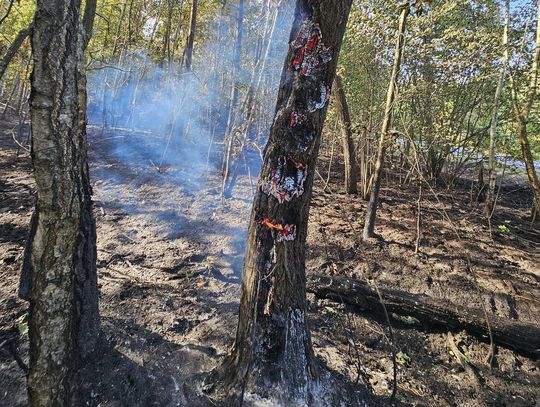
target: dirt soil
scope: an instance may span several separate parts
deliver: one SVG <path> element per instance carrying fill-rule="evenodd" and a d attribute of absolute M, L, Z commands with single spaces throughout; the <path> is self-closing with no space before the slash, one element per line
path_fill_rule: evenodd
<path fill-rule="evenodd" d="M 199 392 L 204 375 L 214 368 L 233 342 L 237 318 L 244 242 L 249 219 L 251 186 L 245 176 L 234 191 L 236 198 L 220 202 L 220 177 L 208 174 L 203 165 L 197 170 L 175 166 L 158 166 L 146 146 L 164 141 L 144 134 L 101 133 L 91 128 L 91 168 L 98 233 L 98 265 L 103 339 L 98 353 L 78 372 L 77 406 L 212 406 L 211 402 Z M 423 228 L 418 255 L 414 253 L 418 191 L 414 184 L 400 185 L 399 180 L 390 177 L 384 182 L 377 229 L 382 239 L 373 243 L 359 242 L 365 204 L 360 198 L 343 194 L 341 158 L 337 157 L 327 190 L 318 178 L 312 204 L 308 254 L 308 272 L 339 274 L 361 278 L 374 277 L 378 285 L 449 300 L 456 308 L 479 307 L 482 300 L 491 314 L 537 325 L 540 312 L 540 231 L 527 220 L 530 197 L 519 176 L 512 175 L 502 188 L 501 203 L 492 222 L 492 237 L 480 207 L 470 203 L 470 189 L 464 184 L 450 191 L 437 189 L 438 197 L 426 190 L 421 200 Z M 464 332 L 452 332 L 456 343 L 474 366 L 477 381 L 449 351 L 447 332 L 409 325 L 400 316 L 391 316 L 398 363 L 397 398 L 390 403 L 393 379 L 392 342 L 386 321 L 347 306 L 309 296 L 314 349 L 321 365 L 349 394 L 326 405 L 364 405 L 440 406 L 540 406 L 540 362 L 498 346 L 492 371 L 484 361 L 490 347 L 487 338 L 475 338 Z M 0 406 L 26 406 L 25 375 L 20 365 L 28 364 L 28 342 L 24 321 L 28 305 L 17 298 L 18 277 L 33 201 L 34 187 L 28 153 L 19 154 L 10 134 L 15 122 L 0 121 Z M 325 177 L 329 158 L 324 150 L 319 170 Z M 468 272 L 467 255 L 474 270 Z"/>

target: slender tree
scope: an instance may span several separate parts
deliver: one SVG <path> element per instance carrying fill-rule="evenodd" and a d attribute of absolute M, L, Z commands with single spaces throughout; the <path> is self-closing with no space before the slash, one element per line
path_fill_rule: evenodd
<path fill-rule="evenodd" d="M 37 189 L 35 234 L 32 239 L 28 262 L 31 270 L 29 335 L 30 339 L 30 370 L 28 380 L 29 399 L 32 406 L 59 406 L 70 405 L 72 386 L 71 380 L 78 360 L 89 354 L 94 348 L 98 337 L 99 325 L 97 294 L 95 223 L 92 215 L 91 190 L 87 165 L 85 67 L 84 55 L 85 35 L 82 28 L 80 0 L 38 0 L 32 35 L 33 62 L 32 87 L 30 104 L 32 125 L 32 160 Z"/>
<path fill-rule="evenodd" d="M 242 103 L 239 103 L 238 108 L 225 139 L 225 145 L 223 169 L 222 195 L 225 199 L 232 197 L 232 192 L 237 180 L 241 157 L 245 154 L 247 139 L 252 127 L 257 119 L 256 113 L 259 105 L 256 101 L 255 97 L 261 90 L 264 74 L 269 59 L 270 51 L 276 35 L 278 21 L 283 17 L 286 5 L 280 1 L 277 5 L 273 18 L 270 13 L 266 13 L 266 28 L 261 32 L 269 37 L 263 55 L 258 54 L 251 73 L 251 79 Z"/>
<path fill-rule="evenodd" d="M 348 104 L 340 75 L 336 75 L 334 80 L 333 89 L 336 101 L 336 107 L 341 126 L 341 135 L 344 155 L 345 171 L 345 189 L 348 194 L 358 194 L 358 175 L 355 152 L 354 142 L 352 136 L 351 119 Z"/>
<path fill-rule="evenodd" d="M 84 45 L 85 49 L 86 49 L 91 38 L 93 30 L 97 4 L 97 0 L 86 0 L 83 18 L 84 40 Z"/>
<path fill-rule="evenodd" d="M 508 64 L 509 60 L 508 36 L 510 13 L 510 0 L 505 0 L 505 20 L 502 39 L 503 51 L 503 59 L 500 72 L 494 99 L 494 103 L 490 128 L 490 138 L 488 158 L 488 186 L 485 209 L 487 216 L 491 216 L 494 210 L 496 197 L 495 193 L 496 183 L 496 158 L 495 160 L 496 149 L 498 118 L 499 106 Z"/>
<path fill-rule="evenodd" d="M 238 0 L 238 6 L 236 32 L 233 60 L 233 66 L 232 77 L 233 81 L 232 85 L 231 98 L 228 110 L 229 109 L 227 127 L 227 131 L 229 130 L 232 122 L 232 118 L 238 101 L 238 96 L 239 92 L 238 85 L 236 82 L 237 77 L 240 73 L 241 69 L 241 56 L 243 36 L 244 13 L 245 5 L 244 0 Z"/>
<path fill-rule="evenodd" d="M 217 392 L 223 391 L 233 397 L 240 394 L 243 400 L 254 393 L 279 405 L 312 405 L 311 393 L 313 380 L 317 375 L 307 318 L 305 252 L 308 218 L 316 160 L 332 82 L 352 0 L 297 0 L 289 48 L 282 74 L 275 115 L 264 157 L 259 186 L 254 201 L 248 236 L 244 267 L 238 327 L 234 346 L 222 365 L 216 369 L 209 381 L 218 386 Z"/>
<path fill-rule="evenodd" d="M 185 57 L 186 57 L 185 62 L 185 66 L 187 71 L 191 71 L 192 67 L 193 49 L 194 45 L 195 33 L 197 25 L 197 18 L 198 0 L 193 0 L 191 11 L 190 27 L 188 36 L 186 44 Z"/>
<path fill-rule="evenodd" d="M 0 60 L 0 80 L 1 80 L 10 62 L 17 52 L 25 40 L 29 35 L 33 26 L 30 24 L 29 26 L 21 29 L 5 54 Z"/>
<path fill-rule="evenodd" d="M 538 3 L 536 38 L 536 45 L 529 74 L 529 78 L 530 82 L 525 96 L 524 105 L 520 108 L 517 86 L 512 74 L 510 77 L 510 81 L 512 92 L 512 106 L 518 129 L 518 136 L 521 148 L 523 159 L 525 163 L 528 177 L 532 188 L 534 200 L 533 207 L 533 220 L 540 212 L 540 182 L 535 168 L 533 155 L 527 133 L 527 128 L 530 118 L 530 113 L 537 94 L 540 57 L 540 1 Z"/>
<path fill-rule="evenodd" d="M 380 190 L 384 163 L 384 158 L 387 146 L 387 137 L 392 123 L 392 119 L 397 88 L 397 82 L 404 48 L 406 24 L 410 11 L 410 7 L 409 0 L 399 6 L 401 10 L 399 21 L 393 66 L 388 89 L 384 117 L 381 132 L 379 136 L 378 146 L 374 172 L 371 186 L 370 197 L 367 208 L 363 233 L 363 238 L 368 239 L 373 237 Z"/>

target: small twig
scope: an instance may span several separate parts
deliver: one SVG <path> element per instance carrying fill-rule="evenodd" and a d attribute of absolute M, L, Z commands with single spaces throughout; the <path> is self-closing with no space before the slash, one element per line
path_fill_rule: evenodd
<path fill-rule="evenodd" d="M 124 233 L 120 233 L 120 236 L 122 236 L 126 238 L 134 243 L 139 243 L 138 241 L 130 237 L 126 234 Z"/>
<path fill-rule="evenodd" d="M 315 171 L 316 175 L 320 178 L 323 183 L 325 183 L 325 179 L 324 178 L 316 168 Z M 323 187 L 323 191 L 332 193 L 331 192 L 330 188 L 326 185 Z"/>
<path fill-rule="evenodd" d="M 29 148 L 25 146 L 17 140 L 16 136 L 14 131 L 12 131 L 12 136 L 13 140 L 17 145 L 18 146 L 28 153 L 30 153 L 31 152 Z"/>
<path fill-rule="evenodd" d="M 422 185 L 420 185 L 419 189 L 419 193 L 417 203 L 417 214 L 416 231 L 417 237 L 416 235 L 415 250 L 415 254 L 418 254 L 421 238 L 421 207 L 422 189 Z"/>

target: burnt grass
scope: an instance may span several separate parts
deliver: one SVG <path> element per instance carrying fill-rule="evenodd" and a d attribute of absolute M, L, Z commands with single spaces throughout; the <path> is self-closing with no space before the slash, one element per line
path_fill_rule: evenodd
<path fill-rule="evenodd" d="M 247 177 L 241 177 L 232 199 L 221 202 L 218 172 L 165 166 L 158 173 L 145 148 L 134 149 L 123 162 L 114 153 L 118 134 L 106 134 L 90 129 L 90 157 L 98 235 L 98 264 L 102 337 L 99 351 L 77 372 L 76 406 L 212 406 L 200 391 L 201 381 L 232 345 L 237 319 L 243 251 L 251 202 L 251 186 Z M 365 204 L 359 197 L 343 194 L 342 158 L 335 156 L 327 189 L 318 177 L 311 207 L 307 272 L 341 274 L 362 279 L 375 278 L 378 286 L 425 294 L 448 301 L 456 308 L 479 307 L 483 300 L 492 315 L 537 325 L 540 312 L 540 230 L 528 221 L 530 196 L 522 175 L 510 174 L 503 185 L 500 204 L 492 223 L 492 238 L 481 208 L 470 201 L 470 183 L 465 178 L 451 191 L 439 186 L 433 193 L 425 189 L 422 201 L 422 236 L 419 253 L 414 254 L 418 189 L 414 183 L 400 185 L 397 168 L 391 169 L 384 180 L 376 230 L 381 239 L 371 244 L 359 241 Z M 453 332 L 457 344 L 475 367 L 481 383 L 480 389 L 449 351 L 447 332 L 409 323 L 407 318 L 391 315 L 395 347 L 398 352 L 398 391 L 394 406 L 478 406 L 483 395 L 489 406 L 537 406 L 540 401 L 540 362 L 498 346 L 492 371 L 485 362 L 490 341 L 461 332 Z M 10 131 L 14 124 L 2 119 L 0 126 L 0 340 L 0 406 L 26 406 L 25 374 L 13 355 L 18 354 L 28 364 L 28 339 L 23 329 L 27 304 L 17 298 L 17 286 L 27 228 L 32 209 L 34 189 L 29 155 L 23 152 L 17 157 Z M 390 405 L 393 372 L 392 345 L 386 321 L 376 315 L 309 295 L 314 350 L 323 370 L 329 372 L 336 387 L 335 401 L 325 405 L 359 405 L 360 398 L 375 406 Z M 121 143 L 162 143 L 139 133 L 122 134 Z M 330 153 L 323 147 L 318 171 L 326 178 Z M 477 285 L 467 268 L 465 248 L 474 267 Z"/>

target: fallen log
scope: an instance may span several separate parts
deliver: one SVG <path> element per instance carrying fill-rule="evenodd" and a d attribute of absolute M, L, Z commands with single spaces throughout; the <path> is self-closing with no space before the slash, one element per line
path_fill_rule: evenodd
<path fill-rule="evenodd" d="M 388 312 L 416 318 L 423 326 L 451 330 L 462 329 L 485 341 L 489 339 L 489 331 L 483 312 L 479 309 L 458 306 L 447 301 L 433 298 L 423 294 L 413 294 L 400 290 L 378 287 Z M 370 284 L 365 281 L 338 276 L 326 276 L 318 274 L 311 274 L 307 276 L 308 282 L 308 292 L 312 293 L 319 298 L 323 298 L 355 306 L 361 310 L 382 314 L 383 310 L 377 291 Z M 532 323 L 523 323 L 489 315 L 489 321 L 495 344 L 504 347 L 514 350 L 522 354 L 536 358 L 540 358 L 540 326 Z"/>

